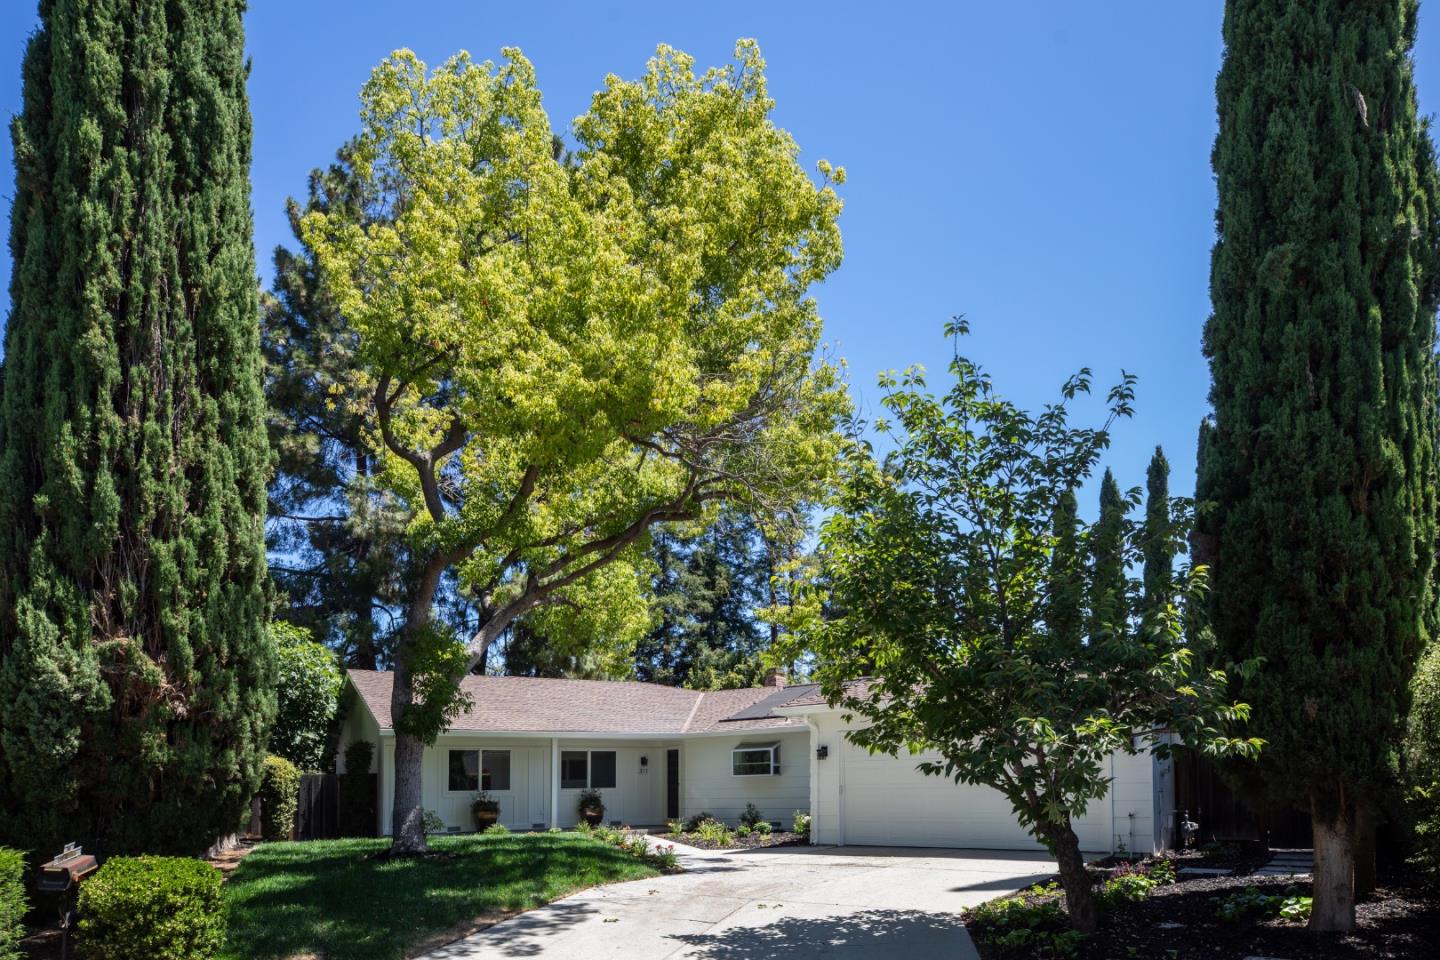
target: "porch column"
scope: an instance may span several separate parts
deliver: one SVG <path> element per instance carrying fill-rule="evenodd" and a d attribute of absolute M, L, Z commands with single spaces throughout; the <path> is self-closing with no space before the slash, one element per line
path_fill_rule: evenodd
<path fill-rule="evenodd" d="M 560 784 L 560 751 L 558 738 L 552 738 L 551 742 L 550 811 L 550 827 L 561 827 L 558 815 Z"/>

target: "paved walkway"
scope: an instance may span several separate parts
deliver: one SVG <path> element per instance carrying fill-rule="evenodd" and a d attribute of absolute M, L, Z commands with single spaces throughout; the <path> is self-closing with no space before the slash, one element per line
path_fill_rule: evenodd
<path fill-rule="evenodd" d="M 1010 893 L 1054 873 L 1054 863 L 1043 853 L 885 848 L 790 847 L 753 851 L 702 851 L 676 847 L 687 872 L 591 889 L 523 914 L 423 956 L 422 960 L 493 960 L 497 958 L 542 957 L 551 960 L 659 960 L 663 958 L 709 958 L 715 960 L 850 958 L 861 960 L 939 958 L 973 960 L 978 956 L 957 914 L 964 907 Z"/>

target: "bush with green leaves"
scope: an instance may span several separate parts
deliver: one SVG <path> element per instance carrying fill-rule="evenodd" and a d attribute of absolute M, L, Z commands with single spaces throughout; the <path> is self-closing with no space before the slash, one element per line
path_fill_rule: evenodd
<path fill-rule="evenodd" d="M 1155 881 L 1140 873 L 1128 873 L 1106 881 L 1103 885 L 1097 897 L 1103 909 L 1111 909 L 1123 903 L 1144 901 L 1153 887 L 1157 885 Z"/>
<path fill-rule="evenodd" d="M 225 904 L 220 871 L 198 859 L 171 857 L 113 857 L 79 887 L 78 945 L 85 960 L 209 960 L 218 956 L 225 939 Z"/>
<path fill-rule="evenodd" d="M 270 623 L 270 633 L 276 644 L 278 659 L 278 672 L 276 688 L 277 711 L 269 742 L 270 752 L 286 758 L 303 770 L 319 770 L 325 759 L 326 748 L 337 711 L 343 679 L 336 655 L 328 647 L 311 639 L 309 631 L 284 621 Z"/>
<path fill-rule="evenodd" d="M 502 823 L 496 822 L 485 831 L 486 835 L 491 837 L 508 835 L 512 832 Z"/>
<path fill-rule="evenodd" d="M 1302 923 L 1309 920 L 1313 898 L 1299 895 L 1299 888 L 1289 887 L 1280 895 L 1264 893 L 1259 887 L 1252 886 L 1222 898 L 1211 898 L 1217 905 L 1216 915 L 1223 921 L 1236 922 L 1250 918 L 1278 917 L 1290 923 Z"/>
<path fill-rule="evenodd" d="M 422 828 L 427 835 L 444 833 L 447 832 L 447 825 L 441 816 L 435 811 L 426 808 L 422 813 Z"/>
<path fill-rule="evenodd" d="M 767 820 L 762 820 L 754 825 L 754 831 L 762 836 L 769 836 L 773 831 L 773 824 Z"/>
<path fill-rule="evenodd" d="M 1411 684 L 1412 697 L 1403 752 L 1403 780 L 1411 837 L 1412 856 L 1409 862 L 1433 884 L 1440 884 L 1440 642 L 1432 642 L 1421 657 Z"/>
<path fill-rule="evenodd" d="M 260 792 L 262 836 L 269 841 L 288 839 L 295 824 L 301 778 L 301 771 L 286 758 L 271 754 L 265 758 Z"/>
<path fill-rule="evenodd" d="M 667 831 L 671 837 L 680 837 L 685 831 L 685 825 L 683 821 L 676 819 L 667 822 Z"/>
<path fill-rule="evenodd" d="M 1009 897 L 983 903 L 966 911 L 966 918 L 971 932 L 979 942 L 1019 956 L 1041 958 L 1070 958 L 1076 956 L 1085 935 L 1070 928 L 1068 918 L 1060 903 L 1061 890 L 1056 883 L 1047 888 L 1032 888 L 1028 896 Z"/>
<path fill-rule="evenodd" d="M 743 838 L 751 835 L 753 829 L 748 824 L 740 823 L 735 830 L 736 835 Z"/>
<path fill-rule="evenodd" d="M 703 841 L 723 846 L 730 846 L 734 839 L 732 831 L 723 823 L 713 819 L 702 821 L 693 832 Z"/>
<path fill-rule="evenodd" d="M 811 814 L 796 810 L 793 815 L 792 830 L 795 834 L 808 837 L 810 834 L 812 821 Z"/>
<path fill-rule="evenodd" d="M 28 908 L 24 883 L 25 857 L 20 851 L 0 847 L 0 960 L 20 960 L 19 943 L 23 934 L 23 920 Z"/>
<path fill-rule="evenodd" d="M 711 812 L 703 811 L 687 818 L 684 823 L 684 832 L 691 833 L 697 832 L 701 824 L 708 821 L 719 821 Z"/>
<path fill-rule="evenodd" d="M 739 818 L 739 823 L 753 828 L 763 820 L 764 818 L 762 813 L 753 802 L 749 802 L 746 806 Z"/>

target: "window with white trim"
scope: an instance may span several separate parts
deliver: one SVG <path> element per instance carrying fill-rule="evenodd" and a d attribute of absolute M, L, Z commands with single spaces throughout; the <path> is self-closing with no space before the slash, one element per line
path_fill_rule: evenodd
<path fill-rule="evenodd" d="M 616 752 L 612 750 L 605 751 L 597 750 L 593 751 L 578 750 L 574 751 L 562 751 L 560 766 L 562 789 L 612 789 L 616 787 Z"/>
<path fill-rule="evenodd" d="M 511 790 L 511 752 L 507 750 L 449 750 L 448 755 L 448 768 L 447 789 L 451 792 L 497 791 L 502 792 Z"/>
<path fill-rule="evenodd" d="M 762 743 L 760 744 L 741 744 L 732 749 L 732 775 L 739 777 L 780 775 L 780 755 L 778 743 Z"/>

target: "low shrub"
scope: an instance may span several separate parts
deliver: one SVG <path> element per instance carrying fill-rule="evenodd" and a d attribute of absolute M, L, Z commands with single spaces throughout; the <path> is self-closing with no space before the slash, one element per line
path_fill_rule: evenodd
<path fill-rule="evenodd" d="M 25 859 L 21 852 L 0 846 L 0 960 L 20 960 L 19 944 L 23 934 L 23 920 L 28 908 L 23 878 Z"/>
<path fill-rule="evenodd" d="M 728 847 L 733 841 L 733 833 L 726 825 L 718 821 L 712 819 L 701 822 L 693 832 L 704 841 Z"/>
<path fill-rule="evenodd" d="M 1070 928 L 1067 915 L 1061 906 L 1058 895 L 1051 898 L 1047 892 L 1043 900 L 1029 901 L 1023 897 L 1004 898 L 981 904 L 966 911 L 974 936 L 983 943 L 1028 957 L 1045 958 L 1070 958 L 1076 956 L 1084 935 Z"/>
<path fill-rule="evenodd" d="M 1298 888 L 1292 887 L 1286 889 L 1283 895 L 1266 894 L 1257 887 L 1252 886 L 1222 898 L 1211 898 L 1217 905 L 1217 916 L 1223 921 L 1236 922 L 1249 918 L 1279 917 L 1287 922 L 1300 923 L 1308 921 L 1311 910 L 1312 898 L 1299 895 Z"/>
<path fill-rule="evenodd" d="M 685 832 L 692 833 L 696 832 L 701 824 L 707 821 L 716 821 L 717 819 L 714 815 L 708 812 L 703 811 L 695 814 L 685 820 L 684 825 Z"/>
<path fill-rule="evenodd" d="M 684 822 L 677 820 L 668 821 L 667 826 L 667 830 L 670 836 L 678 838 L 683 835 L 685 828 Z"/>
<path fill-rule="evenodd" d="M 768 821 L 763 820 L 754 825 L 754 831 L 763 836 L 769 836 L 773 831 L 773 825 Z"/>
<path fill-rule="evenodd" d="M 763 814 L 753 802 L 747 804 L 739 819 L 739 823 L 752 828 L 752 829 L 764 820 Z"/>
<path fill-rule="evenodd" d="M 487 836 L 506 835 L 512 833 L 504 824 L 497 822 L 488 828 L 485 832 Z"/>
<path fill-rule="evenodd" d="M 426 809 L 422 811 L 422 829 L 425 834 L 438 834 L 447 832 L 447 826 L 444 820 L 436 811 Z"/>
<path fill-rule="evenodd" d="M 752 833 L 752 829 L 748 824 L 741 823 L 735 830 L 736 835 L 740 837 L 747 837 Z"/>
<path fill-rule="evenodd" d="M 811 829 L 811 818 L 810 814 L 798 810 L 794 812 L 793 818 L 792 829 L 795 834 L 808 837 Z"/>
<path fill-rule="evenodd" d="M 301 772 L 294 764 L 282 757 L 272 754 L 265 757 L 262 782 L 260 787 L 262 836 L 268 841 L 285 840 L 289 838 L 295 824 L 301 778 Z"/>
<path fill-rule="evenodd" d="M 1102 909 L 1109 909 L 1126 902 L 1137 902 L 1145 900 L 1151 889 L 1158 884 L 1142 873 L 1129 873 L 1114 878 L 1104 883 L 1097 897 Z"/>
<path fill-rule="evenodd" d="M 77 941 L 85 960 L 210 960 L 219 954 L 225 938 L 225 909 L 220 871 L 200 860 L 175 857 L 114 857 L 80 886 L 78 909 L 80 916 Z"/>

